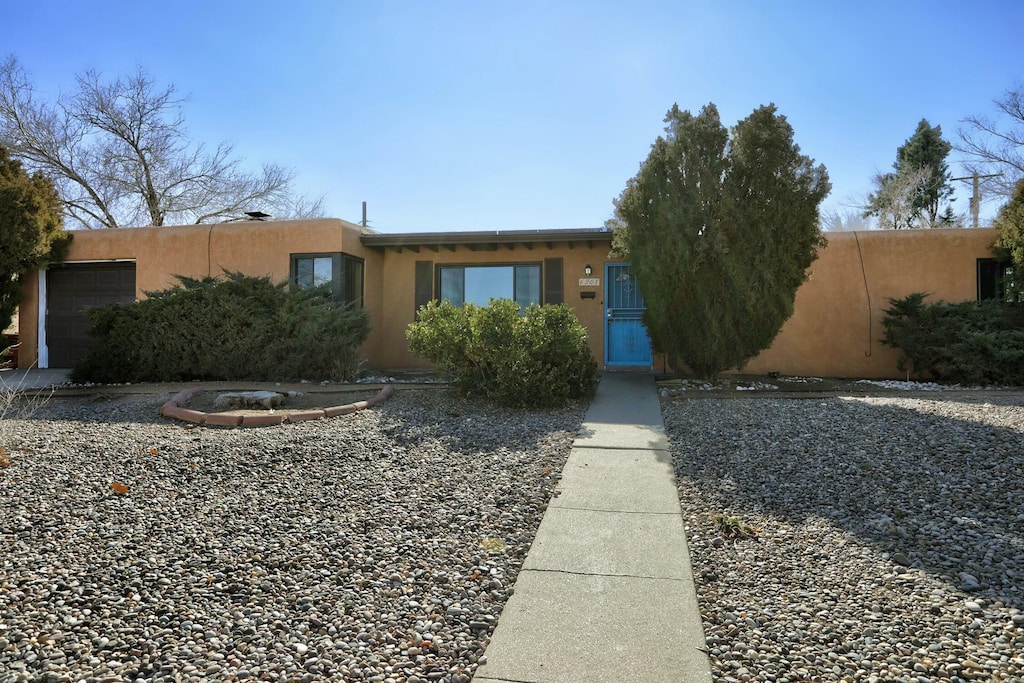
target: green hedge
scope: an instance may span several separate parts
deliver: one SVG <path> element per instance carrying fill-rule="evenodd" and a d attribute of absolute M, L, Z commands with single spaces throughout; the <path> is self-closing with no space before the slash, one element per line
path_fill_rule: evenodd
<path fill-rule="evenodd" d="M 470 303 L 458 308 L 449 302 L 432 302 L 420 309 L 417 321 L 408 326 L 407 335 L 413 353 L 426 359 L 451 376 L 456 387 L 466 394 L 485 398 L 511 407 L 544 407 L 562 405 L 569 399 L 585 396 L 593 389 L 596 376 L 596 365 L 590 352 L 585 329 L 580 325 L 571 308 L 565 305 L 530 306 L 523 311 L 515 301 L 500 299 L 483 308 Z"/>
<path fill-rule="evenodd" d="M 928 294 L 914 293 L 902 299 L 889 299 L 890 305 L 883 320 L 885 334 L 883 342 L 902 351 L 898 366 L 901 371 L 909 371 L 916 377 L 965 384 L 1024 385 L 1024 306 L 996 300 L 952 304 L 940 301 L 928 305 L 924 301 Z"/>
<path fill-rule="evenodd" d="M 147 299 L 131 304 L 102 306 L 86 312 L 96 341 L 85 358 L 72 370 L 71 381 L 109 383 L 151 381 L 225 380 L 284 381 L 304 379 L 348 379 L 356 372 L 359 346 L 370 333 L 367 313 L 332 302 L 327 288 L 300 289 L 272 283 L 268 278 L 226 272 L 222 278 L 191 279 L 179 276 L 180 285 L 158 292 L 147 292 Z"/>

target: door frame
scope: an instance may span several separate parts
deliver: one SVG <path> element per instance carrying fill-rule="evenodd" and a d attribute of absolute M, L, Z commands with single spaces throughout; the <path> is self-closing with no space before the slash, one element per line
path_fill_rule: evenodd
<path fill-rule="evenodd" d="M 606 367 L 635 367 L 652 368 L 654 361 L 653 347 L 650 343 L 650 337 L 641 318 L 640 323 L 643 328 L 648 344 L 648 352 L 645 360 L 641 362 L 623 361 L 612 361 L 611 326 L 614 318 L 611 307 L 613 279 L 610 275 L 610 271 L 617 266 L 624 266 L 628 268 L 632 265 L 627 262 L 615 261 L 617 262 L 605 262 L 603 271 L 605 280 L 604 287 L 603 318 L 604 346 L 603 360 Z M 632 309 L 643 311 L 646 307 L 640 309 Z"/>

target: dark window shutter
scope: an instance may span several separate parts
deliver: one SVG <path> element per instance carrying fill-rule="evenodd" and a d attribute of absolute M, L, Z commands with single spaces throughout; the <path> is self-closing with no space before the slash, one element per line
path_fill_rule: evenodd
<path fill-rule="evenodd" d="M 433 299 L 433 261 L 421 261 L 417 260 L 415 268 L 415 307 L 416 313 L 423 306 Z"/>
<path fill-rule="evenodd" d="M 543 303 L 548 304 L 560 304 L 564 302 L 563 289 L 563 258 L 546 258 L 544 261 L 544 298 Z"/>

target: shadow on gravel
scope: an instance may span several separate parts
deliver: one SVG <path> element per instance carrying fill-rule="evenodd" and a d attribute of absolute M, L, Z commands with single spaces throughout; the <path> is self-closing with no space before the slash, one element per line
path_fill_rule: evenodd
<path fill-rule="evenodd" d="M 401 392 L 397 392 L 384 411 L 384 428 L 397 443 L 405 445 L 433 438 L 453 452 L 464 453 L 488 453 L 504 449 L 517 450 L 533 449 L 552 438 L 561 438 L 566 433 L 577 434 L 588 401 L 571 402 L 563 408 L 542 410 L 516 410 L 461 397 L 453 390 L 432 390 L 436 399 L 429 402 L 417 401 L 404 402 L 400 400 Z"/>
<path fill-rule="evenodd" d="M 667 401 L 665 417 L 681 486 L 693 485 L 710 494 L 730 514 L 773 517 L 796 525 L 815 515 L 901 561 L 937 576 L 952 587 L 1001 600 L 1008 606 L 1024 609 L 1024 426 L 1021 422 L 1023 396 L 912 399 L 851 397 L 842 398 Z"/>

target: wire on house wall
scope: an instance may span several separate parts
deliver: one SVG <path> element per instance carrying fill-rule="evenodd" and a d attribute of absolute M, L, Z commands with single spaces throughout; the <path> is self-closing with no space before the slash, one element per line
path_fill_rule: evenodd
<path fill-rule="evenodd" d="M 208 232 L 208 273 L 207 277 L 212 277 L 212 234 L 215 224 L 211 223 Z"/>
<path fill-rule="evenodd" d="M 868 324 L 868 348 L 865 353 L 865 357 L 871 357 L 873 346 L 873 315 L 870 292 L 867 279 L 863 255 L 858 234 L 855 230 L 854 235 L 857 246 L 860 263 L 867 302 Z"/>

